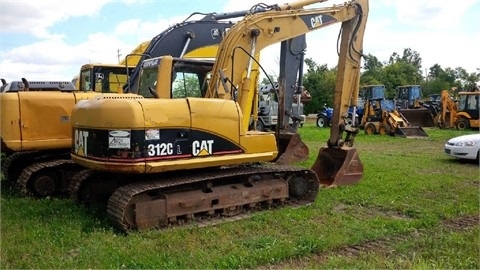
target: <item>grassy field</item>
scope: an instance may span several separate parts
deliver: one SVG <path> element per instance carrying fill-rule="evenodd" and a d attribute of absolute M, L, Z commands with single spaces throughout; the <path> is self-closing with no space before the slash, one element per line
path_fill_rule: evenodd
<path fill-rule="evenodd" d="M 181 269 L 230 268 L 269 269 L 274 268 L 303 269 L 307 268 L 474 269 L 480 269 L 479 208 L 480 169 L 476 162 L 463 162 L 447 157 L 443 152 L 443 145 L 448 138 L 473 131 L 426 129 L 428 138 L 410 139 L 376 135 L 359 134 L 356 139 L 356 146 L 364 166 L 364 178 L 356 185 L 321 190 L 314 204 L 296 209 L 282 208 L 257 213 L 248 218 L 203 228 L 193 224 L 185 227 L 139 233 L 123 234 L 114 229 L 100 211 L 95 213 L 66 199 L 34 199 L 22 197 L 18 192 L 2 181 L 1 206 L 1 269 L 36 268 L 88 268 L 117 269 L 134 268 Z M 302 138 L 310 147 L 310 159 L 299 165 L 309 167 L 313 163 L 320 147 L 325 144 L 330 131 L 308 124 L 301 129 Z"/>

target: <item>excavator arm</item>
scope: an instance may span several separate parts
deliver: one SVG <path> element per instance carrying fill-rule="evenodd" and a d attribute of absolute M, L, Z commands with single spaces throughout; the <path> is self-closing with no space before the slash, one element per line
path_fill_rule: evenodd
<path fill-rule="evenodd" d="M 341 114 L 347 110 L 351 102 L 356 102 L 354 95 L 358 95 L 358 87 L 360 62 L 364 28 L 368 11 L 368 2 L 364 0 L 350 2 L 344 5 L 322 8 L 303 9 L 303 7 L 323 1 L 306 0 L 278 7 L 281 11 L 268 11 L 251 15 L 233 26 L 219 48 L 210 83 L 207 97 L 218 97 L 228 99 L 236 99 L 245 115 L 252 111 L 252 101 L 255 94 L 251 89 L 256 89 L 250 86 L 254 83 L 248 75 L 251 65 L 255 62 L 254 55 L 267 46 L 308 33 L 339 22 L 343 22 L 342 29 L 342 46 L 345 53 L 339 57 L 339 73 L 346 74 L 348 78 L 339 77 L 337 81 L 336 98 L 335 102 L 342 111 L 337 111 Z M 244 118 L 244 128 L 248 128 L 248 118 Z M 334 119 L 338 124 L 340 118 Z M 329 141 L 338 140 L 338 138 L 333 138 Z"/>
<path fill-rule="evenodd" d="M 253 101 L 256 94 L 253 87 L 254 82 L 250 77 L 250 71 L 252 64 L 256 62 L 253 56 L 267 46 L 304 34 L 317 30 L 337 22 L 342 22 L 337 77 L 334 98 L 332 125 L 326 148 L 322 148 L 313 167 L 325 185 L 339 185 L 355 183 L 363 176 L 363 166 L 353 145 L 355 136 L 358 132 L 358 128 L 346 125 L 343 119 L 348 116 L 348 110 L 350 106 L 357 106 L 357 99 L 359 92 L 360 71 L 363 43 L 363 37 L 368 14 L 368 0 L 351 1 L 343 5 L 324 8 L 303 9 L 304 7 L 320 1 L 298 1 L 293 5 L 280 6 L 275 12 L 266 12 L 254 14 L 237 23 L 226 36 L 219 49 L 208 90 L 207 97 L 216 97 L 235 100 L 239 102 L 240 107 L 244 115 L 251 115 L 255 110 Z M 287 156 L 295 155 L 296 152 L 305 152 L 305 144 L 299 143 L 298 134 L 294 134 L 290 139 L 288 146 L 284 147 Z M 248 117 L 243 117 L 243 128 L 247 130 L 249 123 Z M 296 145 L 290 148 L 290 144 Z"/>

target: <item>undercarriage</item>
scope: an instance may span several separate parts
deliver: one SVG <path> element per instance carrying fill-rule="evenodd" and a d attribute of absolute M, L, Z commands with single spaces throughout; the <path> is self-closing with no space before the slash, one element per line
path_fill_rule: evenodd
<path fill-rule="evenodd" d="M 54 152 L 32 151 L 15 152 L 10 155 L 4 160 L 2 160 L 2 174 L 9 182 L 17 186 L 24 195 L 32 196 L 40 198 L 47 197 L 62 197 L 68 195 L 69 191 L 69 182 L 71 177 L 82 168 L 71 160 L 70 161 L 68 152 Z"/>
<path fill-rule="evenodd" d="M 149 175 L 116 176 L 89 170 L 82 171 L 71 183 L 71 197 L 77 201 L 87 204 L 98 203 L 108 197 L 107 210 L 108 216 L 116 227 L 126 232 L 131 231 L 164 228 L 206 220 L 231 217 L 246 213 L 270 208 L 275 206 L 296 205 L 304 205 L 312 203 L 318 194 L 319 186 L 318 178 L 313 171 L 290 166 L 266 164 L 215 168 Z M 102 188 L 93 183 L 98 183 Z"/>

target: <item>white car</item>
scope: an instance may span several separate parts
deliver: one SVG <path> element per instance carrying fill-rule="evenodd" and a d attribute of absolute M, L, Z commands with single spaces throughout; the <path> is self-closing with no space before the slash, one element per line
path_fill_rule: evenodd
<path fill-rule="evenodd" d="M 479 161 L 480 149 L 480 134 L 471 134 L 469 135 L 464 135 L 456 137 L 450 139 L 445 143 L 444 150 L 447 155 L 455 158 L 464 159 L 475 160 Z"/>

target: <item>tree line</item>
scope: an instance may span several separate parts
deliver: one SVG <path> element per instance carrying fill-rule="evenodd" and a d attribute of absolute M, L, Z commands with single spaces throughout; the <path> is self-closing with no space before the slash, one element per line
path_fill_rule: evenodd
<path fill-rule="evenodd" d="M 421 85 L 424 98 L 432 94 L 440 94 L 442 90 L 455 88 L 460 91 L 467 91 L 476 86 L 480 79 L 480 69 L 477 68 L 476 72 L 469 73 L 462 67 L 450 68 L 452 67 L 442 68 L 440 64 L 435 64 L 425 71 L 425 77 L 422 71 L 422 60 L 419 53 L 409 48 L 405 48 L 402 55 L 394 51 L 387 61 L 382 62 L 374 55 L 368 54 L 364 56 L 360 81 L 360 85 L 375 85 L 380 84 L 385 85 L 387 91 L 386 96 L 393 99 L 395 95 L 395 87 L 405 85 Z M 334 89 L 336 80 L 336 67 L 330 68 L 325 64 L 321 65 L 314 62 L 311 58 L 306 58 L 305 62 L 307 70 L 303 78 L 303 83 L 305 87 L 310 93 L 313 98 L 311 102 L 305 104 L 305 114 L 316 113 L 322 109 L 324 104 L 328 106 L 332 106 Z"/>

